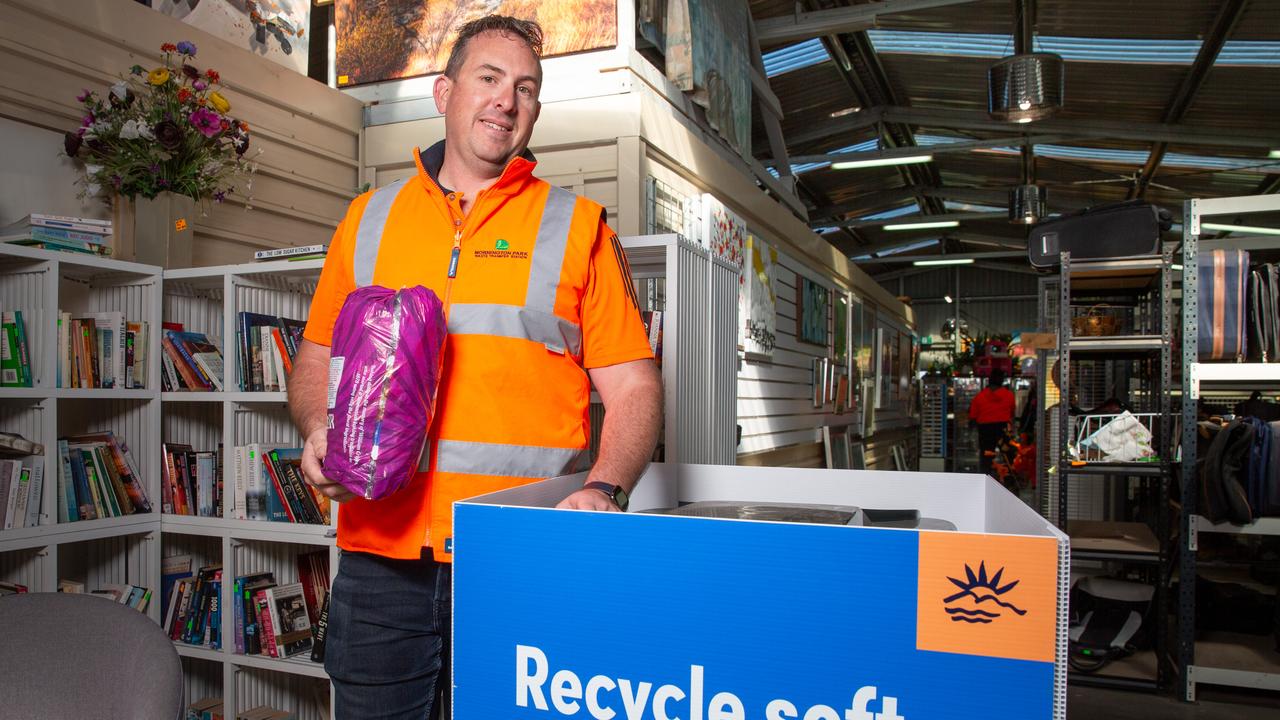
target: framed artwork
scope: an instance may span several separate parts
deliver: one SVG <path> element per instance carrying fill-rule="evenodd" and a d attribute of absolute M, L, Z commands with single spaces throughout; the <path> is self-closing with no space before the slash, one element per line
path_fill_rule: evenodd
<path fill-rule="evenodd" d="M 834 469 L 850 469 L 852 457 L 850 451 L 850 441 L 847 426 L 823 426 L 823 439 L 827 468 Z"/>
<path fill-rule="evenodd" d="M 850 469 L 862 470 L 866 470 L 865 453 L 863 443 L 859 441 L 850 441 L 849 445 L 850 461 Z"/>
<path fill-rule="evenodd" d="M 308 73 L 311 0 L 275 0 L 250 7 L 242 0 L 205 0 L 199 3 L 186 0 L 155 0 L 149 4 L 153 9 L 173 17 L 304 75 Z"/>
<path fill-rule="evenodd" d="M 514 15 L 538 21 L 547 31 L 542 58 L 611 47 L 617 44 L 617 0 L 544 0 L 538 3 L 528 3 L 521 0 L 491 0 L 485 3 L 466 0 L 445 0 L 429 2 L 418 0 L 388 0 L 381 2 L 362 0 L 337 0 L 335 4 L 335 60 L 337 83 L 340 87 L 436 74 L 443 70 L 460 25 L 488 14 Z"/>
<path fill-rule="evenodd" d="M 826 347 L 828 338 L 827 327 L 829 296 L 830 290 L 802 275 L 797 275 L 797 296 L 796 305 L 797 327 L 796 336 L 799 341 Z"/>
<path fill-rule="evenodd" d="M 754 235 L 746 235 L 745 262 L 740 279 L 741 295 L 740 321 L 743 336 L 741 342 L 746 353 L 767 359 L 771 357 L 776 343 L 777 318 L 775 288 L 776 284 L 777 250 Z"/>
<path fill-rule="evenodd" d="M 827 401 L 828 385 L 828 369 L 829 361 L 825 358 L 818 358 L 816 357 L 811 359 L 812 369 L 812 387 L 813 407 L 818 408 L 824 407 Z"/>

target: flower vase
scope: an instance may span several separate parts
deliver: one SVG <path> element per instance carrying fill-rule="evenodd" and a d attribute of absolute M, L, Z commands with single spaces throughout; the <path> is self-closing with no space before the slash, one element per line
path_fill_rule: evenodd
<path fill-rule="evenodd" d="M 196 201 L 187 196 L 163 191 L 152 200 L 140 196 L 131 200 L 118 198 L 115 210 L 117 239 L 116 257 L 168 268 L 183 268 L 192 266 L 194 225 L 196 214 Z"/>

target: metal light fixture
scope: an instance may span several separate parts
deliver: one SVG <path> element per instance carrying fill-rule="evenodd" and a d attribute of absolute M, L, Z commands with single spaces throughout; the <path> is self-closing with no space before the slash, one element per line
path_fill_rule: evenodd
<path fill-rule="evenodd" d="M 951 228 L 958 227 L 959 222 L 954 220 L 945 221 L 932 221 L 889 224 L 883 226 L 882 229 L 886 231 L 899 231 L 929 229 Z"/>
<path fill-rule="evenodd" d="M 1065 80 L 1064 63 L 1062 56 L 1050 53 L 1024 53 L 1005 57 L 993 64 L 988 71 L 989 93 L 989 113 L 994 120 L 1024 123 L 1047 118 L 1057 113 L 1063 105 Z"/>
<path fill-rule="evenodd" d="M 933 157 L 930 153 L 920 155 L 882 157 L 858 160 L 833 162 L 830 167 L 835 170 L 856 169 L 860 168 L 893 166 L 933 162 Z"/>
<path fill-rule="evenodd" d="M 936 266 L 959 265 L 969 265 L 975 262 L 973 258 L 958 258 L 956 259 L 918 260 L 913 262 L 913 266 Z"/>
<path fill-rule="evenodd" d="M 1045 188 L 1032 184 L 1017 185 L 1009 191 L 1009 222 L 1028 225 L 1034 224 L 1047 215 L 1047 192 Z"/>

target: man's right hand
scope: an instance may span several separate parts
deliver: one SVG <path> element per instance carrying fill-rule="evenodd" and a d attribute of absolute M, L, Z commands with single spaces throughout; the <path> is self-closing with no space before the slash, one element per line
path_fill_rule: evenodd
<path fill-rule="evenodd" d="M 313 432 L 306 440 L 304 444 L 301 461 L 301 469 L 307 482 L 335 502 L 343 502 L 356 496 L 339 483 L 329 479 L 323 474 L 322 461 L 325 456 L 327 448 L 327 431 L 322 428 Z"/>

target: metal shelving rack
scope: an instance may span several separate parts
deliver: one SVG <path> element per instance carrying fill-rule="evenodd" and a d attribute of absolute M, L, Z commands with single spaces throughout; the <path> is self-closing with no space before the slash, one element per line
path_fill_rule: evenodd
<path fill-rule="evenodd" d="M 1172 254 L 1166 250 L 1162 255 L 1128 260 L 1072 261 L 1069 251 L 1061 253 L 1058 286 L 1058 328 L 1059 385 L 1057 463 L 1057 522 L 1060 528 L 1072 535 L 1072 560 L 1131 564 L 1144 567 L 1155 585 L 1154 650 L 1116 661 L 1097 674 L 1071 673 L 1071 683 L 1154 690 L 1167 686 L 1167 671 L 1165 634 L 1167 563 L 1171 549 L 1169 521 L 1170 486 L 1173 471 L 1171 438 L 1172 406 L 1169 391 L 1172 386 Z M 1070 410 L 1072 362 L 1081 360 L 1122 361 L 1147 369 L 1131 377 L 1126 371 L 1107 374 L 1127 381 L 1138 379 L 1138 394 L 1147 412 L 1159 413 L 1153 431 L 1159 463 L 1074 463 L 1068 450 L 1075 434 Z M 1150 514 L 1145 523 L 1070 520 L 1069 494 L 1072 477 L 1101 477 L 1110 487 L 1112 479 L 1138 480 Z M 1124 336 L 1072 337 L 1072 305 L 1088 298 L 1133 304 L 1130 333 Z"/>
<path fill-rule="evenodd" d="M 1270 647 L 1269 638 L 1228 634 L 1196 640 L 1195 623 L 1198 534 L 1207 532 L 1252 535 L 1280 535 L 1280 518 L 1261 518 L 1249 525 L 1214 524 L 1197 514 L 1198 478 L 1195 471 L 1197 407 L 1202 387 L 1255 389 L 1260 386 L 1280 386 L 1280 364 L 1242 363 L 1200 363 L 1198 353 L 1199 310 L 1198 255 L 1201 245 L 1201 222 L 1204 217 L 1280 211 L 1280 195 L 1189 200 L 1184 207 L 1184 231 L 1182 253 L 1183 322 L 1182 364 L 1182 538 L 1179 572 L 1178 647 L 1177 660 L 1183 684 L 1184 700 L 1195 701 L 1197 683 L 1280 691 L 1280 658 Z M 1217 246 L 1239 245 L 1230 238 L 1214 240 Z"/>

